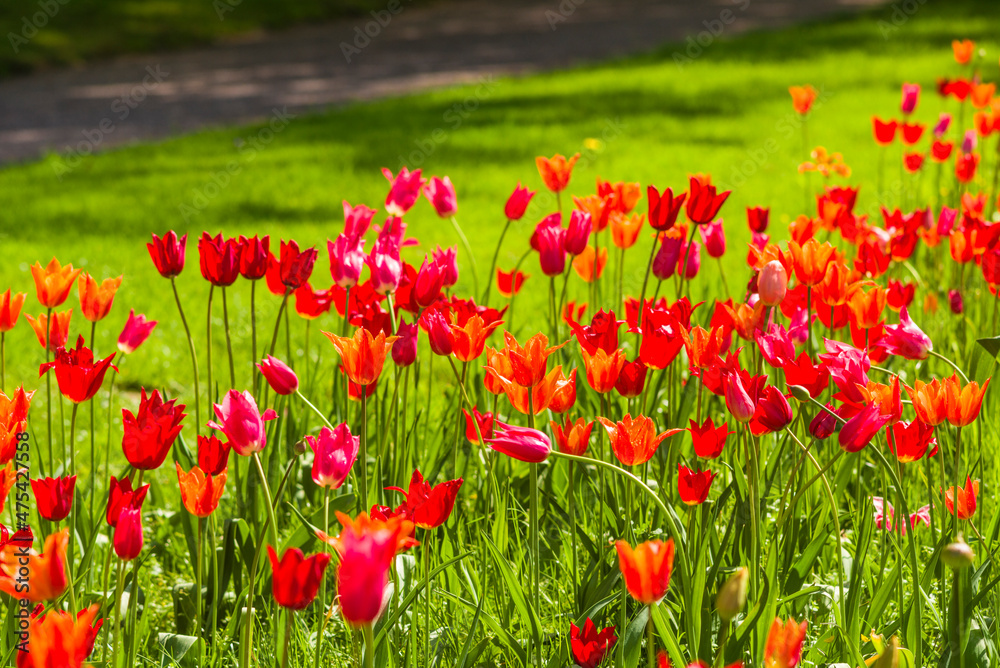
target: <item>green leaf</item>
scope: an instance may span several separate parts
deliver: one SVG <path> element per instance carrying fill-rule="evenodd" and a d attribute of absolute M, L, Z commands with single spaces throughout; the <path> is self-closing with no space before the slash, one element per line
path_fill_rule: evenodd
<path fill-rule="evenodd" d="M 530 605 L 521 584 L 521 579 L 513 572 L 507 560 L 499 550 L 485 534 L 481 534 L 482 539 L 493 557 L 503 582 L 506 588 L 506 592 L 521 618 L 523 622 L 528 628 L 535 643 L 540 642 L 540 626 L 535 611 Z"/>
<path fill-rule="evenodd" d="M 197 651 L 191 652 L 201 638 L 187 635 L 159 633 L 156 641 L 165 654 L 161 657 L 160 667 L 167 665 L 169 660 L 170 665 L 189 666 L 195 666 L 197 659 Z"/>

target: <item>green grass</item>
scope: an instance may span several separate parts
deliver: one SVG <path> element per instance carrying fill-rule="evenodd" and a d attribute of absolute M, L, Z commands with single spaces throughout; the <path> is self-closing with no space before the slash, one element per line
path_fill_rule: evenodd
<path fill-rule="evenodd" d="M 97 328 L 97 352 L 107 354 L 131 306 L 161 323 L 150 342 L 124 364 L 119 388 L 165 387 L 170 394 L 189 395 L 187 350 L 168 283 L 155 272 L 144 246 L 151 232 L 189 232 L 188 266 L 178 281 L 188 318 L 199 341 L 203 374 L 206 285 L 198 271 L 196 236 L 202 231 L 268 235 L 322 248 L 315 283 L 326 286 L 325 240 L 340 233 L 342 199 L 380 207 L 387 188 L 379 168 L 422 167 L 429 174 L 449 174 L 458 188 L 459 219 L 476 252 L 481 280 L 502 228 L 504 200 L 518 181 L 540 189 L 534 156 L 583 151 L 568 192 L 581 196 L 593 191 L 596 176 L 685 189 L 689 173 L 708 172 L 734 192 L 724 209 L 733 268 L 718 267 L 706 257 L 693 289 L 696 301 L 722 296 L 721 268 L 734 295 L 742 295 L 745 205 L 770 205 L 776 235 L 803 209 L 803 189 L 795 166 L 803 159 L 802 141 L 787 91 L 788 85 L 811 83 L 824 93 L 809 119 L 809 143 L 841 152 L 855 172 L 847 182 L 863 184 L 859 207 L 869 211 L 881 201 L 873 191 L 877 160 L 868 117 L 896 115 L 901 80 L 924 85 L 917 120 L 934 122 L 941 104 L 932 91 L 937 77 L 958 74 L 949 52 L 952 38 L 972 37 L 988 51 L 986 79 L 996 79 L 997 25 L 988 2 L 926 5 L 887 39 L 881 34 L 892 8 L 854 17 L 716 42 L 694 62 L 680 69 L 673 60 L 674 48 L 597 66 L 416 95 L 296 118 L 270 140 L 261 126 L 212 131 L 154 144 L 140 145 L 86 158 L 72 168 L 58 155 L 0 171 L 0 209 L 6 213 L 2 230 L 7 262 L 0 264 L 0 285 L 30 293 L 25 312 L 38 313 L 28 267 L 53 255 L 101 277 L 125 275 L 112 315 Z M 158 564 L 154 617 L 167 627 L 172 616 L 167 588 L 179 577 L 190 577 L 182 539 L 166 509 L 154 519 Z M 42 353 L 24 322 L 7 336 L 8 377 L 35 387 Z M 422 201 L 407 218 L 409 234 L 422 242 L 406 254 L 413 264 L 437 244 L 453 245 L 455 232 Z M 230 291 L 239 388 L 250 386 L 249 287 L 242 281 Z M 533 257 L 524 266 L 532 276 L 518 302 L 515 330 L 522 335 L 542 329 L 547 287 Z M 510 231 L 499 264 L 508 269 L 525 250 L 532 225 L 555 206 L 541 194 L 528 217 Z M 637 293 L 651 240 L 646 237 L 626 255 L 625 292 Z M 156 508 L 178 507 L 172 470 L 167 467 L 152 475 Z M 461 537 L 478 529 L 472 516 L 457 518 L 439 560 L 461 552 Z M 215 379 L 228 388 L 220 306 L 215 301 Z M 313 324 L 311 352 L 329 363 L 334 353 L 317 331 L 341 326 L 334 315 Z M 261 291 L 258 312 L 262 340 L 269 335 L 279 302 Z M 955 326 L 947 317 L 921 323 L 937 344 Z M 295 362 L 303 363 L 303 324 L 293 319 Z M 462 275 L 456 294 L 472 291 L 468 264 L 461 250 Z M 821 587 L 831 587 L 834 557 L 825 551 Z M 36 399 L 33 428 L 38 436 L 44 429 L 41 392 Z M 565 577 L 547 592 L 556 600 L 570 595 Z M 442 453 L 443 433 L 431 433 L 434 448 L 423 463 Z M 566 619 L 548 617 L 545 631 L 565 630 Z M 432 414 L 443 420 L 448 400 L 435 398 Z M 427 478 L 442 477 L 449 469 L 447 454 Z M 569 298 L 585 299 L 586 289 L 574 279 Z M 467 629 L 472 613 L 455 615 L 455 629 Z M 98 410 L 98 440 L 102 444 L 106 405 Z M 295 500 L 315 515 L 316 496 Z M 818 618 L 829 618 L 820 601 L 807 610 Z M 549 525 L 546 542 L 559 542 L 558 525 Z M 289 543 L 304 545 L 306 533 L 301 527 Z M 76 312 L 73 332 L 89 333 Z M 854 469 L 840 468 L 841 491 Z M 455 572 L 448 576 L 456 592 L 463 586 Z M 528 498 L 520 486 L 515 498 Z"/>
<path fill-rule="evenodd" d="M 0 76 L 22 73 L 42 67 L 68 65 L 130 53 L 174 49 L 209 43 L 251 31 L 279 29 L 294 25 L 367 14 L 373 10 L 384 10 L 387 3 L 379 0 L 298 0 L 291 2 L 271 0 L 13 0 L 0 6 L 0 35 L 4 36 L 4 48 L 0 49 Z"/>

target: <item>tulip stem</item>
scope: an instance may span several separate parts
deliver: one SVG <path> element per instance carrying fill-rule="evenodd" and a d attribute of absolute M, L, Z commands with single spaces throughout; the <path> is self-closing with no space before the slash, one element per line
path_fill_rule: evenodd
<path fill-rule="evenodd" d="M 211 600 L 209 610 L 209 617 L 208 621 L 209 629 L 206 639 L 208 643 L 212 645 L 214 650 L 217 619 L 217 614 L 218 600 L 220 595 L 218 582 L 219 572 L 219 563 L 215 548 L 216 526 L 214 513 L 209 516 L 207 539 L 208 537 L 208 551 L 211 561 L 211 590 L 210 588 Z"/>
<path fill-rule="evenodd" d="M 276 552 L 279 548 L 279 539 L 274 504 L 274 498 L 271 493 L 259 454 L 258 452 L 254 452 L 252 456 L 258 472 L 265 495 L 265 503 L 268 515 L 268 520 L 270 524 L 271 539 Z"/>
<path fill-rule="evenodd" d="M 293 628 L 293 616 L 294 612 L 290 609 L 285 609 L 286 620 L 285 627 L 285 635 L 283 644 L 282 659 L 282 668 L 287 668 L 289 659 L 290 642 Z"/>
<path fill-rule="evenodd" d="M 251 280 L 250 306 L 251 326 L 252 352 L 251 365 L 251 377 L 256 379 L 255 366 L 258 360 L 257 353 L 257 331 L 256 322 L 255 291 L 257 280 Z M 254 384 L 256 389 L 256 385 L 257 379 Z"/>
<path fill-rule="evenodd" d="M 370 623 L 364 625 L 362 630 L 365 642 L 364 661 L 365 668 L 373 668 L 374 664 L 374 657 L 375 647 L 372 624 Z"/>
<path fill-rule="evenodd" d="M 470 244 L 467 238 L 454 215 L 450 217 L 453 226 L 466 252 L 469 257 L 473 280 L 473 294 L 479 294 L 477 270 L 476 261 Z"/>
<path fill-rule="evenodd" d="M 289 295 L 291 294 L 291 289 L 286 288 L 285 293 L 283 298 L 275 321 L 275 325 L 270 346 L 269 347 L 269 354 L 273 356 L 275 351 L 281 323 L 282 315 L 286 309 Z M 345 314 L 346 312 L 347 306 L 345 306 Z"/>
<path fill-rule="evenodd" d="M 488 300 L 490 295 L 499 254 L 503 241 L 512 221 L 508 218 L 503 228 L 494 252 L 491 263 L 489 273 L 487 276 L 487 283 L 482 302 L 484 305 L 488 304 Z M 514 280 L 512 276 L 512 291 Z"/>
<path fill-rule="evenodd" d="M 361 416 L 361 431 L 360 435 L 361 449 L 359 480 L 360 491 L 359 500 L 359 513 L 367 509 L 368 497 L 368 478 L 367 474 L 368 454 L 367 413 L 367 385 L 360 386 Z"/>
<path fill-rule="evenodd" d="M 80 494 L 74 494 L 71 508 L 73 517 L 68 555 L 66 561 L 68 586 L 70 603 L 70 610 L 75 616 L 77 609 L 74 581 L 72 570 L 74 559 L 80 502 L 79 501 Z M 76 420 L 79 404 L 74 402 L 71 414 L 70 446 L 71 469 L 75 474 L 77 470 L 75 462 L 75 436 Z"/>
<path fill-rule="evenodd" d="M 123 630 L 119 623 L 121 599 L 121 595 L 124 585 L 124 561 L 119 560 L 118 564 L 117 583 L 115 591 L 114 604 L 112 611 L 112 629 L 114 633 L 114 637 L 112 645 L 112 653 L 111 657 L 110 668 L 117 668 L 118 664 L 117 660 L 119 644 Z M 113 548 L 109 545 L 109 551 Z"/>
<path fill-rule="evenodd" d="M 656 668 L 656 663 L 654 646 L 653 609 L 653 605 L 649 605 L 649 616 L 646 627 L 647 635 L 647 660 L 648 668 Z"/>
<path fill-rule="evenodd" d="M 212 363 L 212 303 L 215 284 L 211 284 L 207 302 L 206 329 L 207 369 L 208 400 L 210 405 L 214 403 Z"/>
<path fill-rule="evenodd" d="M 638 307 L 637 322 L 637 326 L 641 328 L 642 318 L 644 308 L 645 296 L 652 265 L 657 249 L 657 236 L 654 237 L 648 261 L 640 294 L 640 298 Z M 637 336 L 641 341 L 641 332 L 637 332 Z"/>
<path fill-rule="evenodd" d="M 531 461 L 529 472 L 530 493 L 529 506 L 530 544 L 533 588 L 532 593 L 532 605 L 536 615 L 541 616 L 540 603 L 540 556 L 538 522 L 538 507 L 539 503 L 538 486 L 538 468 L 537 463 Z M 541 638 L 536 636 L 533 640 L 536 660 L 535 668 L 541 668 Z M 535 428 L 535 422 L 532 394 L 529 390 L 528 395 L 528 415 L 531 428 Z"/>
<path fill-rule="evenodd" d="M 222 297 L 225 335 L 226 339 L 231 385 L 232 389 L 236 387 L 235 370 L 230 331 L 230 327 L 228 315 L 228 307 L 225 286 L 222 289 Z M 306 352 L 308 356 L 308 348 Z"/>
<path fill-rule="evenodd" d="M 579 603 L 579 580 L 580 574 L 579 569 L 577 549 L 577 534 L 578 533 L 576 503 L 575 470 L 576 463 L 571 460 L 568 464 L 569 486 L 569 510 L 571 527 L 572 573 L 572 578 L 574 590 L 574 597 L 572 609 L 575 611 Z"/>
<path fill-rule="evenodd" d="M 52 436 L 52 412 L 51 375 L 47 369 L 46 376 L 46 400 L 47 422 L 47 432 L 49 463 L 49 475 L 55 475 L 55 471 Z M 52 312 L 52 308 L 48 307 L 45 325 L 47 329 L 45 336 L 45 340 L 46 358 L 45 362 L 47 367 L 50 361 L 51 355 L 51 336 L 52 328 L 51 324 Z"/>
<path fill-rule="evenodd" d="M 198 665 L 203 665 L 204 655 L 204 643 L 201 639 L 202 633 L 202 591 L 203 569 L 204 531 L 204 519 L 199 517 L 197 523 L 197 530 L 195 572 L 195 585 L 194 589 L 195 607 L 195 613 L 193 635 L 200 639 L 198 644 L 199 648 L 198 653 L 199 658 Z"/>
<path fill-rule="evenodd" d="M 195 405 L 195 411 L 196 423 L 195 430 L 197 435 L 201 425 L 200 408 L 199 375 L 196 348 L 188 323 L 184 314 L 179 295 L 173 276 L 170 281 L 181 321 L 185 330 L 189 348 L 192 363 Z M 111 409 L 110 406 L 110 394 L 109 397 L 109 414 Z"/>
<path fill-rule="evenodd" d="M 296 396 L 301 400 L 315 413 L 322 419 L 326 426 L 332 430 L 334 427 L 325 414 L 321 411 L 303 395 L 298 388 L 295 392 Z"/>
<path fill-rule="evenodd" d="M 323 642 L 323 633 L 325 625 L 325 617 L 320 615 L 317 621 L 317 633 L 314 658 L 314 668 L 319 668 Z M 329 534 L 329 501 L 331 488 L 328 486 L 324 486 L 323 517 L 323 528 L 324 534 Z M 327 586 L 325 575 L 321 580 L 320 593 L 319 598 L 321 607 L 325 606 L 325 601 Z M 324 553 L 328 552 L 328 544 L 323 540 L 323 549 Z"/>
<path fill-rule="evenodd" d="M 0 391 L 6 392 L 5 379 L 5 332 L 0 332 Z"/>
<path fill-rule="evenodd" d="M 432 535 L 430 529 L 424 529 L 424 549 L 423 554 L 424 576 L 424 622 L 425 626 L 424 645 L 424 664 L 425 668 L 431 668 L 430 657 L 431 611 L 431 596 L 430 573 L 431 569 L 430 565 L 432 554 L 431 543 Z"/>

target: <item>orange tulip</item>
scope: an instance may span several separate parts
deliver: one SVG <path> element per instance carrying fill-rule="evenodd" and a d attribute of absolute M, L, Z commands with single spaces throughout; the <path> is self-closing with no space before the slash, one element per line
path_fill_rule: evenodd
<path fill-rule="evenodd" d="M 59 348 L 64 347 L 68 339 L 70 321 L 72 314 L 72 309 L 61 313 L 53 313 L 50 321 L 46 314 L 40 314 L 37 319 L 25 314 L 26 318 L 33 329 L 40 344 L 44 348 L 48 345 L 48 349 L 54 352 Z"/>
<path fill-rule="evenodd" d="M 59 306 L 66 300 L 74 282 L 82 270 L 74 269 L 71 263 L 62 267 L 54 257 L 44 269 L 38 262 L 30 268 L 35 282 L 38 300 L 45 308 L 53 308 Z"/>
<path fill-rule="evenodd" d="M 886 303 L 887 291 L 879 285 L 871 284 L 872 288 L 867 292 L 863 291 L 863 283 L 853 286 L 848 295 L 847 305 L 856 327 L 860 329 L 870 329 L 878 326 Z"/>
<path fill-rule="evenodd" d="M 803 115 L 808 113 L 818 95 L 817 90 L 808 84 L 804 86 L 790 86 L 789 91 L 792 98 L 795 111 Z"/>
<path fill-rule="evenodd" d="M 727 303 L 721 303 L 732 320 L 735 329 L 739 336 L 745 340 L 751 341 L 755 340 L 755 333 L 763 327 L 765 312 L 765 304 L 761 301 L 759 301 L 752 307 L 747 304 L 740 304 L 734 308 Z"/>
<path fill-rule="evenodd" d="M 481 315 L 475 314 L 468 319 L 464 326 L 450 325 L 454 357 L 460 361 L 469 362 L 477 359 L 483 354 L 486 340 L 503 321 L 498 320 L 485 326 Z"/>
<path fill-rule="evenodd" d="M 609 217 L 609 222 L 611 229 L 612 240 L 615 246 L 621 249 L 628 249 L 636 243 L 640 231 L 645 221 L 645 214 L 637 214 L 629 216 L 616 210 L 611 213 Z"/>
<path fill-rule="evenodd" d="M 571 177 L 573 167 L 581 155 L 577 153 L 568 159 L 561 154 L 557 154 L 551 158 L 540 156 L 536 157 L 536 163 L 541 177 L 546 187 L 553 192 L 560 192 L 566 188 Z"/>
<path fill-rule="evenodd" d="M 555 377 L 555 389 L 552 393 L 549 403 L 549 410 L 555 413 L 565 413 L 575 404 L 576 398 L 576 379 L 577 369 L 573 369 L 567 378 L 563 373 L 561 367 L 557 367 L 558 372 Z"/>
<path fill-rule="evenodd" d="M 26 293 L 12 293 L 9 288 L 3 295 L 0 301 L 0 332 L 5 332 L 9 331 L 15 326 L 20 314 Z"/>
<path fill-rule="evenodd" d="M 661 442 L 666 438 L 683 430 L 679 429 L 671 429 L 657 435 L 652 418 L 640 415 L 633 419 L 628 413 L 621 420 L 615 423 L 603 417 L 597 417 L 608 433 L 613 451 L 616 457 L 623 465 L 632 466 L 644 464 L 652 458 Z"/>
<path fill-rule="evenodd" d="M 388 532 L 395 535 L 396 546 L 395 550 L 397 554 L 421 544 L 414 538 L 415 524 L 401 516 L 397 516 L 381 519 L 363 512 L 353 519 L 341 512 L 335 511 L 337 519 L 343 526 L 345 531 L 351 532 L 357 536 L 369 535 L 381 532 Z M 317 531 L 318 538 L 338 550 L 342 550 L 341 537 L 332 537 L 321 531 Z"/>
<path fill-rule="evenodd" d="M 486 347 L 485 350 L 487 362 L 485 366 L 484 387 L 491 393 L 497 395 L 505 392 L 505 388 L 504 379 L 510 379 L 513 375 L 513 369 L 508 358 L 505 350 L 498 350 L 491 347 Z"/>
<path fill-rule="evenodd" d="M 928 384 L 916 379 L 913 389 L 907 386 L 905 388 L 910 398 L 918 420 L 929 426 L 936 426 L 947 420 L 948 404 L 948 389 L 944 383 L 935 379 Z"/>
<path fill-rule="evenodd" d="M 601 395 L 612 391 L 624 365 L 627 360 L 626 355 L 621 349 L 617 349 L 610 355 L 602 349 L 598 348 L 592 356 L 584 349 L 580 349 L 585 364 L 587 380 L 591 387 Z"/>
<path fill-rule="evenodd" d="M 973 54 L 975 46 L 974 41 L 967 39 L 965 40 L 953 40 L 952 44 L 955 61 L 959 64 L 964 65 L 969 63 Z"/>
<path fill-rule="evenodd" d="M 777 617 L 772 624 L 765 644 L 764 663 L 764 668 L 793 668 L 798 665 L 801 658 L 801 651 L 807 628 L 807 620 L 798 623 L 790 618 L 784 623 Z"/>
<path fill-rule="evenodd" d="M 798 244 L 802 244 L 813 238 L 815 234 L 821 225 L 821 220 L 817 218 L 812 218 L 801 213 L 797 218 L 789 223 L 789 232 L 792 239 Z"/>
<path fill-rule="evenodd" d="M 56 666 L 60 668 L 81 668 L 92 653 L 97 633 L 101 623 L 95 628 L 94 621 L 100 606 L 95 603 L 76 615 L 71 611 L 51 610 L 38 617 L 33 617 L 28 621 L 26 644 L 28 652 L 18 652 L 17 668 L 48 668 Z"/>
<path fill-rule="evenodd" d="M 223 493 L 228 473 L 224 470 L 216 476 L 206 475 L 200 467 L 196 466 L 186 473 L 182 469 L 179 463 L 175 463 L 183 505 L 189 512 L 197 517 L 202 518 L 210 516 L 215 510 Z"/>
<path fill-rule="evenodd" d="M 595 252 L 597 256 L 596 263 L 596 277 L 600 278 L 607 263 L 608 255 L 607 248 L 603 247 L 597 253 L 592 245 L 587 245 L 582 253 L 574 257 L 572 261 L 573 268 L 579 277 L 584 281 L 588 283 L 593 282 L 595 274 Z"/>
<path fill-rule="evenodd" d="M 366 386 L 375 382 L 381 374 L 386 356 L 391 349 L 393 343 L 400 337 L 394 336 L 387 337 L 381 330 L 376 338 L 367 329 L 359 328 L 351 338 L 341 337 L 328 332 L 323 332 L 330 340 L 341 356 L 346 373 L 351 381 L 361 386 Z"/>
<path fill-rule="evenodd" d="M 684 341 L 691 368 L 697 368 L 702 369 L 710 365 L 718 356 L 722 348 L 723 338 L 723 332 L 720 326 L 712 327 L 711 331 L 707 331 L 699 326 L 695 326 L 688 333 L 681 328 L 680 333 Z"/>
<path fill-rule="evenodd" d="M 577 209 L 591 214 L 592 228 L 595 233 L 602 231 L 607 227 L 609 220 L 609 216 L 612 209 L 609 200 L 595 194 L 592 194 L 582 198 L 574 196 L 573 199 Z"/>
<path fill-rule="evenodd" d="M 962 387 L 958 375 L 954 375 L 944 380 L 945 408 L 947 420 L 956 427 L 964 427 L 975 421 L 979 414 L 984 396 L 989 384 L 989 378 L 981 387 L 977 382 L 973 381 Z"/>
<path fill-rule="evenodd" d="M 565 407 L 555 405 L 562 392 L 569 388 L 575 388 L 575 370 L 569 379 L 564 376 L 561 366 L 557 366 L 546 374 L 541 381 L 530 388 L 519 385 L 507 379 L 501 379 L 505 393 L 513 408 L 523 414 L 529 414 L 529 390 L 531 399 L 530 406 L 530 411 L 537 415 L 548 409 L 558 412 L 564 412 L 575 400 L 575 389 L 572 396 L 563 403 L 569 404 Z M 560 407 L 564 410 L 555 410 Z"/>
<path fill-rule="evenodd" d="M 585 454 L 589 444 L 589 440 L 593 426 L 593 422 L 588 422 L 583 418 L 579 418 L 574 422 L 567 417 L 564 427 L 555 421 L 549 421 L 558 450 L 563 453 L 579 456 Z"/>
<path fill-rule="evenodd" d="M 823 281 L 829 264 L 834 256 L 836 249 L 829 242 L 821 243 L 814 239 L 810 239 L 803 244 L 791 240 L 788 245 L 796 278 L 803 284 L 809 286 L 814 286 Z"/>
<path fill-rule="evenodd" d="M 979 490 L 979 480 L 972 481 L 968 475 L 965 488 L 959 487 L 957 492 L 958 506 L 957 515 L 959 519 L 966 520 L 971 519 L 975 514 L 977 507 L 977 497 Z M 956 513 L 955 506 L 955 487 L 953 486 L 944 490 L 945 503 L 949 514 L 953 515 Z"/>
<path fill-rule="evenodd" d="M 970 99 L 974 107 L 981 109 L 990 106 L 993 97 L 996 91 L 996 84 L 992 83 L 977 84 L 973 86 L 971 92 Z"/>
<path fill-rule="evenodd" d="M 507 379 L 523 387 L 534 387 L 546 377 L 547 359 L 554 351 L 562 347 L 565 343 L 548 348 L 548 339 L 543 333 L 537 333 L 527 341 L 522 348 L 512 333 L 504 331 L 506 355 L 511 367 L 511 376 Z"/>
<path fill-rule="evenodd" d="M 629 594 L 639 602 L 646 605 L 656 605 L 666 594 L 672 572 L 675 551 L 673 539 L 665 541 L 655 540 L 642 543 L 633 548 L 626 541 L 617 541 L 616 546 L 619 557 L 619 566 Z"/>
<path fill-rule="evenodd" d="M 0 513 L 4 509 L 8 495 L 15 484 L 19 475 L 24 479 L 28 477 L 28 469 L 24 468 L 16 470 L 14 468 L 14 460 L 9 460 L 4 468 L 0 469 Z"/>
<path fill-rule="evenodd" d="M 24 557 L 18 554 L 24 546 L 14 538 L 0 550 L 0 590 L 16 598 L 26 598 L 33 602 L 42 602 L 54 600 L 64 593 L 68 585 L 68 576 L 65 566 L 66 553 L 69 539 L 69 529 L 64 529 L 47 537 L 44 544 L 43 550 L 40 554 L 33 549 L 29 550 L 26 566 L 23 561 Z M 20 577 L 19 570 L 26 567 L 28 570 L 27 589 L 25 592 L 24 581 Z"/>
<path fill-rule="evenodd" d="M 642 194 L 640 183 L 634 182 L 618 182 L 614 183 L 603 181 L 598 177 L 596 182 L 597 190 L 597 195 L 607 202 L 608 207 L 612 210 L 627 214 L 632 211 L 640 198 Z"/>
<path fill-rule="evenodd" d="M 839 261 L 830 261 L 823 279 L 816 287 L 815 297 L 828 306 L 839 306 L 846 303 L 851 285 L 850 278 L 851 273 L 847 265 Z"/>
<path fill-rule="evenodd" d="M 122 281 L 122 277 L 106 279 L 99 285 L 91 275 L 84 273 L 79 277 L 78 282 L 81 310 L 85 318 L 91 322 L 96 322 L 107 316 L 110 311 L 116 292 Z"/>

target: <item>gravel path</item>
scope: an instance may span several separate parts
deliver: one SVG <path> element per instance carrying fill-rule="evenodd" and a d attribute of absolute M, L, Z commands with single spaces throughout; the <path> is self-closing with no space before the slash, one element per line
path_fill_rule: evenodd
<path fill-rule="evenodd" d="M 689 37 L 706 42 L 712 32 L 731 35 L 757 28 L 774 27 L 878 4 L 878 0 L 705 0 L 470 0 L 410 8 L 407 0 L 386 0 L 385 9 L 376 16 L 253 36 L 196 50 L 135 56 L 0 81 L 0 163 L 35 159 L 47 151 L 81 154 L 129 142 L 173 136 L 206 127 L 248 122 L 272 116 L 274 107 L 296 112 L 477 80 L 484 75 L 516 74 L 557 68 L 648 50 L 666 42 L 684 43 Z M 238 0 L 230 0 L 233 12 L 239 12 Z"/>

